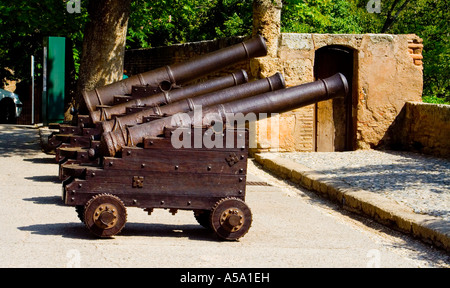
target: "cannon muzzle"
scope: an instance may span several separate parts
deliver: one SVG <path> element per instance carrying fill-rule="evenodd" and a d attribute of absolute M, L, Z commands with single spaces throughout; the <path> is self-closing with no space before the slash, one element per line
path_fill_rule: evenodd
<path fill-rule="evenodd" d="M 248 59 L 255 57 L 261 57 L 267 55 L 267 47 L 262 36 L 258 35 L 253 38 L 244 42 L 193 58 L 187 61 L 163 67 L 143 73 L 135 75 L 123 80 L 89 91 L 83 91 L 82 94 L 87 108 L 89 112 L 95 111 L 98 105 L 113 105 L 114 95 L 123 95 L 130 94 L 132 90 L 132 86 L 145 85 L 153 89 L 155 93 L 166 91 L 170 91 L 174 86 L 183 84 L 242 61 Z"/>
<path fill-rule="evenodd" d="M 125 126 L 114 131 L 102 133 L 101 146 L 100 150 L 103 155 L 113 156 L 127 146 L 135 146 L 140 143 L 143 143 L 144 138 L 155 137 L 162 134 L 166 127 L 182 127 L 201 126 L 205 123 L 211 123 L 220 119 L 225 123 L 229 123 L 235 120 L 235 116 L 238 112 L 245 116 L 250 113 L 254 113 L 257 120 L 261 117 L 271 117 L 270 113 L 281 113 L 329 99 L 337 97 L 342 97 L 348 94 L 348 83 L 344 75 L 338 73 L 333 76 L 310 83 L 266 93 L 226 103 L 206 107 L 200 117 L 193 112 L 185 113 L 180 113 L 147 123 L 129 127 Z"/>

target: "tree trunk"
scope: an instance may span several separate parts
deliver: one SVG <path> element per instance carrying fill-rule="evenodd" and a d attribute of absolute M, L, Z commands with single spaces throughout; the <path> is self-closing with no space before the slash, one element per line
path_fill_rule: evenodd
<path fill-rule="evenodd" d="M 77 91 L 73 100 L 72 105 L 78 108 L 80 112 L 86 112 L 84 102 L 81 95 L 81 91 L 88 90 L 103 86 L 122 79 L 123 75 L 123 67 L 127 28 L 130 10 L 131 0 L 96 0 L 94 1 L 89 1 L 88 11 L 90 20 L 86 25 L 83 41 L 81 60 L 77 85 Z"/>
<path fill-rule="evenodd" d="M 411 0 L 405 0 L 405 1 L 400 7 L 397 11 L 395 15 L 393 15 L 394 10 L 397 5 L 399 2 L 399 0 L 395 0 L 392 5 L 390 10 L 387 15 L 386 20 L 381 31 L 381 33 L 387 33 L 387 32 L 391 27 L 393 23 L 397 20 L 400 14 L 406 7 Z"/>

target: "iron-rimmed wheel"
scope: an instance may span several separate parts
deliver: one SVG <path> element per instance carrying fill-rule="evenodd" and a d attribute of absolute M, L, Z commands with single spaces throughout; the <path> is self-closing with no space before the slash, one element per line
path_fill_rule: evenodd
<path fill-rule="evenodd" d="M 222 199 L 216 203 L 212 210 L 210 219 L 212 228 L 221 239 L 228 240 L 236 240 L 247 234 L 252 222 L 252 214 L 250 209 L 243 200 L 231 197 Z"/>
<path fill-rule="evenodd" d="M 86 226 L 90 231 L 90 232 L 99 237 L 111 237 L 119 233 L 125 225 L 127 216 L 126 209 L 122 201 L 116 196 L 109 194 L 98 194 L 93 197 L 86 203 L 84 211 L 84 222 Z"/>
<path fill-rule="evenodd" d="M 78 205 L 75 207 L 78 218 L 80 219 L 83 224 L 84 222 L 84 212 L 85 206 L 81 205 Z"/>
<path fill-rule="evenodd" d="M 194 212 L 194 216 L 198 223 L 205 228 L 210 229 L 211 229 L 211 225 L 210 220 L 211 211 L 209 210 L 195 210 Z"/>

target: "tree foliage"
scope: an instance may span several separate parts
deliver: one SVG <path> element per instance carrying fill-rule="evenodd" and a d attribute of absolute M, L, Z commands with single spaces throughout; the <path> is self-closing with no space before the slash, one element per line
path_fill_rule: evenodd
<path fill-rule="evenodd" d="M 450 103 L 450 44 L 449 40 L 450 8 L 449 1 L 435 0 L 379 0 L 381 13 L 370 13 L 367 8 L 369 0 L 283 0 L 282 32 L 317 33 L 371 33 L 416 34 L 423 39 L 424 47 L 423 53 L 424 59 L 424 100 L 437 103 Z"/>
<path fill-rule="evenodd" d="M 36 56 L 36 63 L 42 63 L 42 50 L 43 38 L 47 36 L 64 36 L 71 40 L 76 58 L 79 54 L 77 47 L 81 47 L 83 26 L 87 19 L 87 15 L 83 6 L 82 7 L 83 13 L 77 13 L 71 14 L 67 12 L 66 3 L 60 0 L 15 0 L 13 4 L 9 1 L 4 0 L 0 0 L 0 79 L 3 80 L 7 79 L 11 80 L 28 79 L 30 74 L 30 55 Z M 42 68 L 40 64 L 38 68 Z"/>
<path fill-rule="evenodd" d="M 424 48 L 423 52 L 424 72 L 424 96 L 436 102 L 445 102 L 450 103 L 450 32 L 449 28 L 450 22 L 450 4 L 448 1 L 416 0 L 411 2 L 399 18 L 392 26 L 390 33 L 414 33 L 423 38 Z"/>
<path fill-rule="evenodd" d="M 283 0 L 282 16 L 282 32 L 313 33 L 363 33 L 356 11 L 356 7 L 350 2 L 346 0 Z"/>
<path fill-rule="evenodd" d="M 132 10 L 130 18 L 127 42 L 128 48 L 153 47 L 185 42 L 219 38 L 235 35 L 245 35 L 251 33 L 252 17 L 252 0 L 165 0 L 159 1 L 137 0 L 132 3 Z"/>
<path fill-rule="evenodd" d="M 134 0 L 131 5 L 131 13 L 128 25 L 127 49 L 162 46 L 180 43 L 240 35 L 247 35 L 251 33 L 252 25 L 252 0 L 163 0 L 159 1 L 147 0 Z M 73 51 L 75 71 L 78 72 L 81 54 L 84 28 L 89 18 L 87 11 L 89 0 L 81 0 L 81 13 L 68 13 L 66 6 L 68 0 L 15 0 L 12 6 L 10 1 L 0 0 L 0 77 L 2 81 L 6 80 L 30 79 L 30 56 L 34 55 L 38 64 L 36 72 L 40 75 L 42 68 L 42 48 L 43 38 L 47 36 L 63 36 L 68 39 Z"/>
<path fill-rule="evenodd" d="M 415 33 L 424 39 L 424 96 L 450 101 L 450 61 L 449 34 L 450 12 L 449 1 L 435 0 L 381 0 L 381 13 L 369 13 L 367 6 L 369 0 L 283 0 L 281 32 L 320 33 Z M 127 49 L 152 47 L 239 35 L 250 35 L 252 30 L 252 0 L 134 0 L 131 5 L 131 12 L 128 26 Z M 80 58 L 84 27 L 89 17 L 87 13 L 88 0 L 81 0 L 81 13 L 68 13 L 66 7 L 67 0 L 15 0 L 13 6 L 10 1 L 0 0 L 0 79 L 25 79 L 29 77 L 30 55 L 35 55 L 37 63 L 42 63 L 42 39 L 46 36 L 66 36 L 72 43 L 76 71 Z"/>

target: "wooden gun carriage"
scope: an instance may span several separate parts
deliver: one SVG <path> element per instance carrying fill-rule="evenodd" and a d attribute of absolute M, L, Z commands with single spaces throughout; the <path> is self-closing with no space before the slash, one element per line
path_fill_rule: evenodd
<path fill-rule="evenodd" d="M 178 71 L 190 71 L 182 64 L 177 64 L 176 69 L 158 69 L 169 75 L 168 79 L 155 75 L 156 85 L 139 87 L 154 94 L 145 94 L 120 103 L 113 95 L 119 93 L 129 93 L 137 87 L 123 82 L 127 79 L 84 93 L 90 115 L 78 115 L 76 125 L 60 125 L 60 133 L 52 136 L 51 140 L 60 142 L 56 158 L 60 164 L 60 177 L 63 181 L 63 199 L 65 204 L 76 208 L 79 218 L 93 234 L 99 237 L 111 237 L 120 232 L 127 221 L 126 207 L 142 208 L 149 213 L 158 208 L 168 209 L 173 213 L 180 209 L 194 211 L 194 216 L 201 225 L 214 231 L 221 239 L 236 240 L 247 233 L 252 223 L 252 213 L 245 200 L 246 179 L 249 142 L 249 131 L 245 128 L 235 126 L 230 119 L 239 112 L 245 116 L 252 112 L 257 116 L 283 112 L 324 100 L 345 95 L 348 89 L 345 77 L 339 74 L 329 78 L 294 87 L 285 88 L 283 77 L 278 73 L 270 77 L 248 83 L 245 71 L 232 75 L 233 83 L 196 93 L 189 92 L 169 103 L 166 87 L 174 88 L 177 77 L 187 81 L 186 77 L 178 77 Z M 238 62 L 251 57 L 266 55 L 266 48 L 262 38 L 257 37 L 248 41 L 253 48 L 243 45 L 213 52 L 213 56 L 221 59 L 224 54 Z M 197 61 L 204 64 L 206 59 L 214 59 L 207 55 L 187 62 L 198 68 Z M 204 105 L 202 115 L 195 115 L 197 105 Z M 144 97 L 150 105 L 142 106 L 137 105 Z M 217 63 L 223 66 L 227 61 L 221 60 Z M 209 73 L 219 67 L 205 69 Z M 138 76 L 131 81 L 146 78 Z M 243 55 L 236 59 L 236 52 Z M 217 129 L 217 122 L 224 124 Z M 195 78 L 202 73 L 194 72 Z M 233 50 L 232 56 L 227 55 Z"/>
<path fill-rule="evenodd" d="M 194 211 L 196 218 L 201 225 L 213 228 L 222 239 L 238 239 L 250 228 L 252 214 L 245 202 L 246 171 L 248 152 L 248 131 L 244 129 L 237 129 L 232 132 L 238 146 L 227 148 L 225 144 L 228 140 L 224 137 L 224 148 L 207 148 L 203 145 L 199 148 L 173 148 L 171 141 L 171 129 L 164 129 L 164 136 L 146 138 L 140 147 L 124 147 L 119 157 L 103 157 L 100 167 L 80 164 L 70 165 L 63 165 L 63 174 L 69 177 L 64 183 L 64 200 L 67 205 L 76 206 L 80 217 L 91 232 L 100 237 L 116 235 L 126 222 L 126 211 L 125 206 L 142 208 L 150 213 L 156 208 L 165 208 L 174 213 L 179 209 Z M 187 128 L 192 136 L 196 129 L 203 135 L 208 129 L 197 128 L 192 129 Z M 194 147 L 194 138 L 192 138 L 192 147 Z M 210 224 L 210 217 L 215 217 Z"/>

